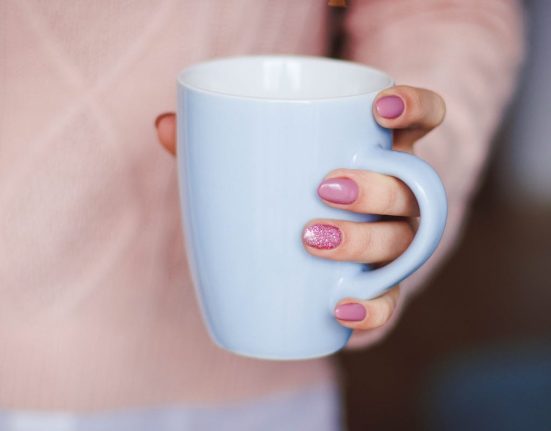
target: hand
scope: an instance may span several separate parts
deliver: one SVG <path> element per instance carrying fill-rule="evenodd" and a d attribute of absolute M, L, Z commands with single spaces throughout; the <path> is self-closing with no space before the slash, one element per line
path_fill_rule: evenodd
<path fill-rule="evenodd" d="M 330 172 L 318 186 L 318 193 L 323 202 L 329 206 L 359 213 L 365 213 L 396 217 L 395 219 L 368 223 L 323 219 L 312 220 L 306 224 L 303 233 L 304 248 L 314 256 L 341 261 L 350 261 L 373 264 L 384 264 L 394 259 L 407 249 L 412 240 L 419 211 L 417 203 L 412 193 L 406 185 L 396 178 L 363 170 L 341 168 Z M 373 113 L 376 120 L 383 127 L 394 129 L 394 150 L 412 153 L 414 143 L 442 122 L 445 114 L 445 104 L 440 96 L 429 90 L 404 86 L 395 86 L 379 93 L 373 107 Z M 362 300 L 358 298 L 345 298 L 335 308 L 335 316 L 341 325 L 357 330 L 370 330 L 384 325 L 390 318 L 396 306 L 400 290 L 397 285 L 379 297 L 371 300 Z M 170 113 L 159 116 L 155 122 L 160 143 L 174 156 L 176 149 L 176 133 L 175 114 Z"/>

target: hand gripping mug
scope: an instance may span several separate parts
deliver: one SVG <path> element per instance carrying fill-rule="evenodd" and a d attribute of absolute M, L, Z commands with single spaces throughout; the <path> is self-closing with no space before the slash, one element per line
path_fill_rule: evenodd
<path fill-rule="evenodd" d="M 408 153 L 392 151 L 392 132 L 377 125 L 372 114 L 372 104 L 378 92 L 393 85 L 392 79 L 383 72 L 354 62 L 312 56 L 261 55 L 221 58 L 194 65 L 182 71 L 178 78 L 177 155 L 181 211 L 186 251 L 197 300 L 210 337 L 218 346 L 240 355 L 273 360 L 292 360 L 313 358 L 328 355 L 343 348 L 353 331 L 339 324 L 333 315 L 336 304 L 343 298 L 371 299 L 380 295 L 418 269 L 433 253 L 443 234 L 447 213 L 446 195 L 439 177 L 427 163 Z M 302 244 L 302 230 L 308 221 L 317 217 L 370 222 L 374 216 L 353 213 L 324 205 L 317 195 L 317 187 L 327 173 L 336 168 L 362 169 L 397 177 L 407 184 L 419 202 L 420 222 L 414 240 L 405 252 L 391 263 L 375 269 L 361 263 L 334 261 L 310 255 Z"/>

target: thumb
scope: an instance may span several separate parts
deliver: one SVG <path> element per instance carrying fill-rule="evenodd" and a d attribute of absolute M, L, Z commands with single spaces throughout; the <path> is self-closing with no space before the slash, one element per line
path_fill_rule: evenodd
<path fill-rule="evenodd" d="M 176 117 L 174 113 L 168 112 L 170 113 L 165 113 L 158 116 L 155 121 L 155 126 L 160 144 L 170 153 L 175 156 L 176 152 Z"/>

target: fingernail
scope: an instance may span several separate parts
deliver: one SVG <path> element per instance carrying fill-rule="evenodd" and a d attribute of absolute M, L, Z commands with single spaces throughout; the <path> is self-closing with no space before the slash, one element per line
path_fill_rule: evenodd
<path fill-rule="evenodd" d="M 385 118 L 389 119 L 393 119 L 399 117 L 403 113 L 405 106 L 404 102 L 400 97 L 392 95 L 393 96 L 386 96 L 379 99 L 376 103 L 376 109 L 379 115 Z"/>
<path fill-rule="evenodd" d="M 167 113 L 160 114 L 155 120 L 155 128 L 157 128 L 159 124 L 160 121 L 164 118 L 169 115 L 171 115 L 171 112 L 165 112 Z"/>
<path fill-rule="evenodd" d="M 320 197 L 328 201 L 341 204 L 348 204 L 353 202 L 356 200 L 358 193 L 358 186 L 354 181 L 348 178 L 331 178 L 323 181 L 319 186 L 317 192 Z"/>
<path fill-rule="evenodd" d="M 335 317 L 341 320 L 350 321 L 361 321 L 365 319 L 367 313 L 365 308 L 362 304 L 356 303 L 345 303 L 347 304 L 342 304 L 336 307 L 335 312 Z"/>
<path fill-rule="evenodd" d="M 340 229 L 336 226 L 325 224 L 316 224 L 306 227 L 303 233 L 303 242 L 309 246 L 320 249 L 332 249 L 336 247 L 341 243 L 342 237 Z"/>

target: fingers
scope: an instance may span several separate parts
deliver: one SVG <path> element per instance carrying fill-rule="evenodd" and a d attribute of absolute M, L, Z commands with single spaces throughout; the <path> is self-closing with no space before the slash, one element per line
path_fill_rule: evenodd
<path fill-rule="evenodd" d="M 414 233 L 410 223 L 403 221 L 389 221 L 368 223 L 339 220 L 327 220 L 319 219 L 311 222 L 304 227 L 302 237 L 304 247 L 311 255 L 339 261 L 350 261 L 362 263 L 378 263 L 387 262 L 396 258 L 405 251 L 413 239 Z"/>
<path fill-rule="evenodd" d="M 397 178 L 363 170 L 353 169 L 336 169 L 328 174 L 318 187 L 318 194 L 325 203 L 330 206 L 360 213 L 415 217 L 419 215 L 419 208 L 416 200 L 410 189 L 401 181 Z"/>
<path fill-rule="evenodd" d="M 385 324 L 391 317 L 396 307 L 400 291 L 400 286 L 395 286 L 380 297 L 370 300 L 346 299 L 338 303 L 334 310 L 335 317 L 340 324 L 347 327 L 355 329 L 368 330 L 377 328 Z"/>
<path fill-rule="evenodd" d="M 155 125 L 159 141 L 164 148 L 170 153 L 175 156 L 176 152 L 176 118 L 174 113 L 165 113 L 158 116 L 155 121 Z"/>
<path fill-rule="evenodd" d="M 358 223 L 336 220 L 317 220 L 308 224 L 303 231 L 303 242 L 306 250 L 315 256 L 337 260 L 373 263 L 393 260 L 406 250 L 414 236 L 414 229 L 411 223 L 402 221 L 367 223 Z M 360 213 L 415 217 L 419 215 L 419 209 L 415 198 L 407 186 L 396 178 L 361 170 L 337 169 L 329 174 L 318 188 L 318 195 L 327 205 Z M 405 86 L 397 86 L 380 92 L 373 105 L 373 113 L 377 122 L 385 128 L 394 129 L 393 148 L 413 153 L 413 143 L 443 122 L 445 115 L 445 103 L 439 95 L 429 90 Z M 355 329 L 365 330 L 374 329 L 383 325 L 389 320 L 396 307 L 399 291 L 399 285 L 377 298 L 369 301 L 350 298 L 340 302 L 335 309 L 335 316 L 342 325 Z"/>
<path fill-rule="evenodd" d="M 406 86 L 395 86 L 379 93 L 373 105 L 373 113 L 377 122 L 383 127 L 394 129 L 394 148 L 399 149 L 410 149 L 414 142 L 439 125 L 444 119 L 446 110 L 444 100 L 435 92 L 425 89 Z"/>

